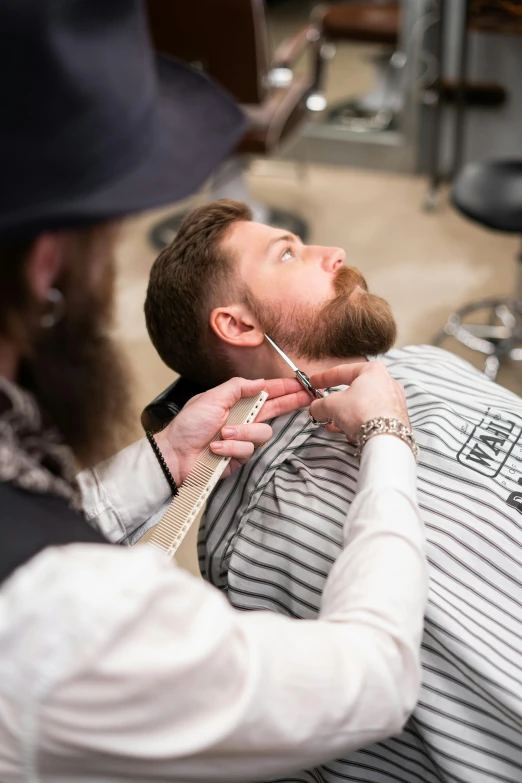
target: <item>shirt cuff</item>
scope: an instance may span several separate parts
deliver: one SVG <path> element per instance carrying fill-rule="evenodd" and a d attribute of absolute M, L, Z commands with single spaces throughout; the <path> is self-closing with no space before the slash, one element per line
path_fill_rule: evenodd
<path fill-rule="evenodd" d="M 410 447 L 398 437 L 389 434 L 375 435 L 366 442 L 362 451 L 358 483 L 358 492 L 367 489 L 378 489 L 388 487 L 403 491 L 410 496 L 416 497 L 416 462 Z"/>

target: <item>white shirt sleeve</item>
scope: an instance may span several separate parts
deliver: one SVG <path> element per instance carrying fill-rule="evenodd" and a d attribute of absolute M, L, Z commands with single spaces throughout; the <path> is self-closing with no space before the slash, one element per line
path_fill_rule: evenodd
<path fill-rule="evenodd" d="M 147 439 L 143 438 L 94 468 L 82 471 L 77 478 L 82 494 L 84 511 L 90 524 L 97 529 L 112 543 L 121 543 L 127 539 L 131 542 L 138 538 L 160 519 L 172 497 L 169 486 Z"/>
<path fill-rule="evenodd" d="M 419 649 L 427 587 L 423 528 L 415 498 L 415 464 L 409 448 L 393 436 L 378 436 L 364 447 L 358 493 L 346 521 L 346 546 L 327 580 L 319 620 L 294 621 L 270 612 L 236 612 L 216 590 L 182 571 L 148 547 L 126 549 L 81 544 L 45 551 L 10 579 L 7 601 L 14 618 L 27 624 L 26 639 L 19 631 L 20 650 L 7 643 L 11 663 L 9 694 L 24 694 L 16 708 L 0 705 L 0 713 L 15 715 L 21 726 L 8 726 L 11 739 L 25 733 L 26 751 L 39 769 L 59 772 L 62 779 L 89 780 L 104 773 L 104 780 L 202 781 L 262 779 L 315 765 L 398 732 L 414 707 L 420 680 Z M 21 600 L 30 601 L 38 594 L 30 619 L 16 604 Z"/>

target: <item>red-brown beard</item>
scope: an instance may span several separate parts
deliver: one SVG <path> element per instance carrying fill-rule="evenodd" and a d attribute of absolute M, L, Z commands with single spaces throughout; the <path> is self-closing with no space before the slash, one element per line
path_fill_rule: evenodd
<path fill-rule="evenodd" d="M 396 323 L 389 306 L 385 300 L 368 292 L 366 281 L 358 270 L 352 267 L 340 267 L 334 279 L 335 298 L 321 305 L 302 304 L 294 306 L 290 312 L 277 303 L 257 300 L 250 291 L 245 292 L 245 301 L 251 309 L 265 332 L 283 349 L 293 357 L 310 361 L 332 358 L 342 360 L 355 357 L 374 356 L 384 353 L 392 347 L 396 339 Z M 357 291 L 357 285 L 363 290 Z"/>

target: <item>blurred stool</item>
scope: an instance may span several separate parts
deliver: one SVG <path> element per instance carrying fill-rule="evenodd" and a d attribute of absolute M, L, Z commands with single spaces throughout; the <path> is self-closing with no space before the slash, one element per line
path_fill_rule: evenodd
<path fill-rule="evenodd" d="M 174 0 L 147 0 L 147 8 L 153 42 L 157 50 L 194 64 L 231 93 L 241 105 L 249 121 L 248 127 L 231 160 L 226 162 L 210 182 L 211 198 L 238 198 L 250 204 L 256 220 L 289 230 L 305 239 L 307 234 L 307 224 L 295 214 L 273 209 L 252 200 L 243 174 L 251 156 L 267 157 L 276 153 L 302 128 L 313 107 L 325 107 L 320 93 L 323 70 L 323 44 L 320 30 L 316 24 L 309 24 L 281 43 L 271 59 L 268 50 L 264 0 L 193 0 L 189 3 L 179 3 Z M 150 234 L 153 244 L 160 248 L 172 241 L 183 216 L 177 214 L 157 225 Z M 305 75 L 294 75 L 293 65 L 304 54 L 308 54 L 309 64 Z"/>
<path fill-rule="evenodd" d="M 446 336 L 451 336 L 471 349 L 487 355 L 483 372 L 492 380 L 496 378 L 501 361 L 507 358 L 517 361 L 522 361 L 522 247 L 517 259 L 517 274 L 515 290 L 511 297 L 487 298 L 464 306 L 450 315 L 442 331 L 435 339 L 435 344 L 439 344 Z M 488 228 L 522 236 L 522 161 L 503 160 L 469 164 L 465 167 L 455 181 L 452 192 L 452 200 L 455 207 L 467 217 Z"/>
<path fill-rule="evenodd" d="M 329 121 L 359 132 L 388 130 L 402 107 L 401 80 L 401 72 L 405 62 L 405 55 L 397 49 L 400 27 L 400 3 L 373 2 L 356 0 L 335 5 L 319 6 L 314 12 L 312 18 L 320 25 L 325 41 L 335 43 L 341 41 L 355 42 L 380 45 L 382 51 L 372 58 L 376 71 L 376 82 L 373 90 L 364 97 L 356 98 L 333 107 L 328 114 Z"/>

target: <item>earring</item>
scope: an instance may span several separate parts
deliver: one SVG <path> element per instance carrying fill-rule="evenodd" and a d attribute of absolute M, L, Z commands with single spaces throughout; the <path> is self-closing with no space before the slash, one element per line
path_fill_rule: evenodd
<path fill-rule="evenodd" d="M 41 316 L 40 323 L 41 327 L 47 329 L 54 327 L 59 322 L 63 316 L 64 310 L 64 298 L 61 292 L 55 288 L 51 288 L 47 295 L 47 300 L 50 306 L 48 312 Z"/>

